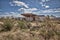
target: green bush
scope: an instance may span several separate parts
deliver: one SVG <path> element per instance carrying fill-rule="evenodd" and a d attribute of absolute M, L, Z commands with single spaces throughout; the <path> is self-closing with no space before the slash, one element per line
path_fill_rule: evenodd
<path fill-rule="evenodd" d="M 6 20 L 3 25 L 4 28 L 3 31 L 10 31 L 12 29 L 13 25 L 13 24 L 10 20 Z"/>
<path fill-rule="evenodd" d="M 26 29 L 27 27 L 26 23 L 23 21 L 18 21 L 18 27 L 20 27 L 20 29 Z"/>

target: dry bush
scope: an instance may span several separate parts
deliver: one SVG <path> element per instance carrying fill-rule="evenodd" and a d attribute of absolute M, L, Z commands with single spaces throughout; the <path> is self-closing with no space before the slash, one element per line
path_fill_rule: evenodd
<path fill-rule="evenodd" d="M 49 16 L 48 16 L 45 21 L 46 22 L 41 22 L 40 21 L 39 26 L 32 26 L 31 22 L 22 21 L 9 19 L 5 19 L 3 22 L 5 23 L 2 25 L 0 25 L 0 27 L 2 27 L 3 28 L 0 33 L 0 40 L 60 40 L 60 24 L 56 22 L 54 22 L 51 20 L 50 20 Z"/>

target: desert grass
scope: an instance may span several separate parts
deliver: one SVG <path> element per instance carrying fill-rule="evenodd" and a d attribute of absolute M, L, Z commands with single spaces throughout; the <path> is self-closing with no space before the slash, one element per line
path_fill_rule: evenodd
<path fill-rule="evenodd" d="M 60 21 L 58 21 L 54 20 L 56 21 L 50 20 L 49 16 L 47 17 L 46 18 L 44 22 L 30 22 L 18 20 L 13 19 L 9 19 L 8 18 L 6 19 L 2 19 L 4 18 L 0 19 L 0 40 L 60 40 Z"/>

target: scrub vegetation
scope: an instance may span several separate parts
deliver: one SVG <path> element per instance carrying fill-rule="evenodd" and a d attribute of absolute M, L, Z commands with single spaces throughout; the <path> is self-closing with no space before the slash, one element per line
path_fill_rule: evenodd
<path fill-rule="evenodd" d="M 38 22 L 34 21 L 30 22 L 22 20 L 18 20 L 6 18 L 7 19 L 1 18 L 0 19 L 0 40 L 60 40 L 60 21 L 58 20 L 51 20 L 48 15 L 45 20 L 42 22 L 40 22 L 36 21 Z"/>

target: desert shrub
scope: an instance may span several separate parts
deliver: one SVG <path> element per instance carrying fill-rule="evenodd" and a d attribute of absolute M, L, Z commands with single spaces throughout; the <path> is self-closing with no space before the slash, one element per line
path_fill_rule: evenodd
<path fill-rule="evenodd" d="M 48 40 L 55 35 L 55 32 L 52 30 L 41 29 L 40 31 L 40 35 L 46 40 Z"/>
<path fill-rule="evenodd" d="M 3 25 L 4 29 L 1 31 L 10 31 L 12 29 L 13 25 L 13 23 L 9 20 L 5 20 Z"/>
<path fill-rule="evenodd" d="M 39 31 L 40 31 L 40 35 L 46 40 L 48 40 L 52 37 L 58 34 L 59 36 L 59 32 L 57 32 L 56 28 L 55 28 L 57 24 L 50 22 L 47 18 L 46 22 L 43 22 L 45 23 L 40 26 L 42 26 Z"/>
<path fill-rule="evenodd" d="M 38 26 L 34 26 L 30 28 L 30 31 L 37 31 L 41 28 Z"/>
<path fill-rule="evenodd" d="M 32 27 L 31 22 L 28 22 L 27 25 L 28 29 L 30 29 Z"/>
<path fill-rule="evenodd" d="M 42 40 L 44 39 L 44 40 L 60 40 L 60 29 L 59 28 L 60 28 L 60 25 L 56 25 L 60 23 L 59 21 L 57 22 L 55 21 L 54 23 L 52 20 L 50 21 L 50 19 L 49 16 L 47 16 L 46 20 L 45 20 L 45 22 L 40 22 L 40 25 L 39 26 L 31 26 L 31 23 L 30 22 L 26 22 L 26 21 L 20 21 L 21 20 L 3 19 L 4 24 L 3 25 L 0 25 L 1 27 L 0 27 L 1 29 L 0 29 L 1 31 L 9 31 L 10 34 L 12 35 L 9 35 L 6 37 L 6 39 L 4 39 L 5 38 L 5 36 L 2 37 L 2 39 L 4 39 L 4 40 L 25 40 L 25 37 L 27 36 L 27 37 L 30 37 L 30 39 L 33 39 L 33 40 L 40 40 L 41 39 Z M 13 26 L 13 30 L 14 28 L 18 30 L 14 30 L 10 33 L 10 30 L 12 29 Z M 17 34 L 14 34 L 14 33 L 17 33 Z M 16 26 L 14 26 L 16 24 Z M 21 31 L 20 29 L 22 29 Z M 41 39 L 41 37 L 43 38 Z M 8 33 L 8 32 L 5 32 Z M 23 35 L 26 35 L 26 36 Z M 30 34 L 28 35 L 28 34 Z M 20 36 L 22 36 L 20 37 Z M 2 20 L 1 20 L 2 21 Z M 37 23 L 38 23 L 38 22 Z M 16 28 L 15 28 L 16 27 Z M 13 33 L 14 32 L 14 33 Z M 11 34 L 12 33 L 12 34 Z M 4 37 L 4 38 L 3 37 Z M 29 38 L 28 39 L 29 39 Z M 40 39 L 39 38 L 40 38 Z"/>
<path fill-rule="evenodd" d="M 18 21 L 18 27 L 21 29 L 26 29 L 27 27 L 26 23 L 23 21 Z"/>

